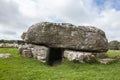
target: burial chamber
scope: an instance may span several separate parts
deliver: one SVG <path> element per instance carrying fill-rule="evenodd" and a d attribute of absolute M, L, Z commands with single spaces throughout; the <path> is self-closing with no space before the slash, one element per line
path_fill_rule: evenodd
<path fill-rule="evenodd" d="M 64 54 L 63 54 L 65 49 L 69 49 L 74 51 L 92 52 L 97 52 L 101 53 L 102 52 L 106 52 L 108 49 L 108 41 L 105 34 L 102 30 L 92 26 L 78 26 L 68 23 L 58 23 L 46 22 L 43 22 L 32 25 L 28 30 L 28 31 L 23 33 L 21 37 L 26 43 L 40 45 L 44 45 L 48 47 L 49 48 L 49 52 L 46 57 L 46 62 L 50 65 L 56 65 L 61 63 L 62 59 Z"/>
<path fill-rule="evenodd" d="M 58 66 L 56 65 L 61 64 L 63 57 L 63 51 L 65 51 L 61 48 L 50 48 L 50 50 L 47 57 L 47 64 L 53 66 Z"/>

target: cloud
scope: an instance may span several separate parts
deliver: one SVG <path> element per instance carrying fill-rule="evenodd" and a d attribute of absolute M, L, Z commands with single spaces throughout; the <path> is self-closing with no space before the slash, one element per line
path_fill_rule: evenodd
<path fill-rule="evenodd" d="M 120 40 L 119 36 L 120 32 L 119 32 L 120 30 L 119 25 L 120 25 L 119 21 L 120 17 L 120 7 L 119 9 L 120 1 L 118 0 L 0 0 L 0 39 L 20 39 L 20 34 L 21 36 L 22 32 L 26 31 L 30 25 L 31 26 L 33 24 L 44 21 L 57 22 L 64 22 L 71 23 L 77 25 L 90 25 L 95 26 L 105 31 L 107 36 L 109 40 L 113 40 L 115 39 Z M 10 34 L 11 33 L 13 34 Z"/>
<path fill-rule="evenodd" d="M 103 29 L 106 33 L 107 36 L 109 40 L 116 40 L 114 39 L 119 40 L 120 40 L 119 36 L 120 32 L 120 26 L 119 28 L 120 22 L 119 23 L 120 15 L 120 11 L 118 11 L 114 9 L 108 9 L 110 10 L 105 10 L 101 12 L 100 17 L 96 19 L 95 23 L 93 23 L 94 25 L 99 26 L 99 28 Z"/>
<path fill-rule="evenodd" d="M 37 20 L 44 21 L 53 21 L 53 17 L 57 19 L 58 21 L 58 19 L 62 21 L 74 23 L 80 23 L 93 20 L 94 19 L 98 16 L 97 13 L 96 8 L 94 7 L 92 7 L 92 0 L 75 0 L 77 1 L 71 0 L 54 0 L 50 1 L 46 0 L 42 1 L 44 0 L 35 0 L 37 1 L 30 0 L 32 1 L 28 0 L 15 0 L 16 3 L 18 3 L 20 12 L 26 17 L 27 17 L 34 20 L 34 18 L 36 22 Z M 37 4 L 38 3 L 40 4 Z"/>
<path fill-rule="evenodd" d="M 0 33 L 4 34 L 11 35 L 16 35 L 16 32 L 10 31 L 3 31 Z"/>
<path fill-rule="evenodd" d="M 19 10 L 19 6 L 16 4 L 17 3 L 11 0 L 0 0 L 0 39 L 20 39 L 20 35 L 22 34 L 23 30 L 27 29 L 26 25 L 27 27 L 27 18 L 23 16 Z"/>

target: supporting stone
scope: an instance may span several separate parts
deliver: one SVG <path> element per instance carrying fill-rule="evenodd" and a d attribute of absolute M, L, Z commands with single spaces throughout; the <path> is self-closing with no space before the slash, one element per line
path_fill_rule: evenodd
<path fill-rule="evenodd" d="M 33 57 L 32 53 L 30 49 L 25 49 L 26 50 L 23 50 L 22 54 L 25 58 L 26 57 L 32 58 Z"/>
<path fill-rule="evenodd" d="M 91 63 L 92 62 L 96 62 L 96 58 L 95 57 L 92 53 L 88 52 L 75 51 L 69 50 L 65 50 L 64 53 L 64 57 L 68 59 L 70 61 L 74 61 L 82 63 L 87 62 Z"/>
<path fill-rule="evenodd" d="M 33 48 L 30 50 L 32 50 L 33 58 L 34 58 L 43 62 L 46 62 L 47 57 L 49 52 L 49 48 L 44 46 L 34 45 L 33 44 Z"/>

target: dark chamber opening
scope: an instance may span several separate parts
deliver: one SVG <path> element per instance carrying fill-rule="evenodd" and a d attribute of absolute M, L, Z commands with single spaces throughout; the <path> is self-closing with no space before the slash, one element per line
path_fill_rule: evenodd
<path fill-rule="evenodd" d="M 50 48 L 50 51 L 48 55 L 48 60 L 47 61 L 48 65 L 55 66 L 59 65 L 60 63 L 61 65 L 63 53 L 63 49 L 61 48 Z"/>

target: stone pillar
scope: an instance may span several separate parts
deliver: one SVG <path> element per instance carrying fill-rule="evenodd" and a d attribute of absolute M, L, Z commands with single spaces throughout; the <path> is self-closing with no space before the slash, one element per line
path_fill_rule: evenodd
<path fill-rule="evenodd" d="M 46 62 L 49 51 L 49 48 L 48 48 L 44 46 L 34 45 L 34 47 L 30 50 L 32 50 L 33 58 L 34 58 L 42 62 Z"/>

